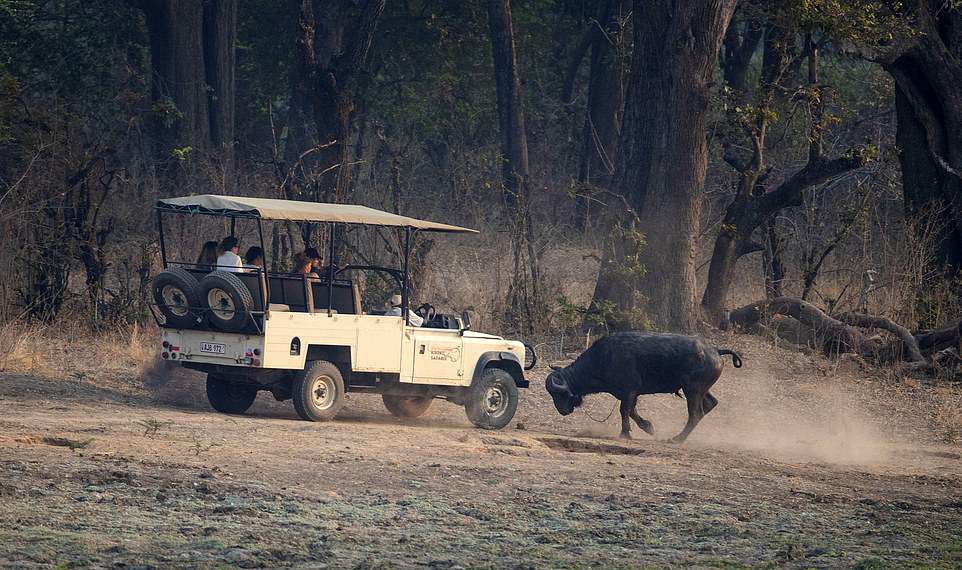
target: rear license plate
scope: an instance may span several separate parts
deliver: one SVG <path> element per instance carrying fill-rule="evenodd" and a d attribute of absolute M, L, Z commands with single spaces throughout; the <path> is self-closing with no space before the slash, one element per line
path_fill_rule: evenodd
<path fill-rule="evenodd" d="M 201 353 L 220 354 L 226 354 L 226 345 L 217 343 L 201 342 L 199 348 Z"/>

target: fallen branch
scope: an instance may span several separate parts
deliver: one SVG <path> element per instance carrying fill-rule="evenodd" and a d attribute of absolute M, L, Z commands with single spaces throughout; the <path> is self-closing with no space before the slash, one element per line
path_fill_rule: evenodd
<path fill-rule="evenodd" d="M 887 318 L 857 313 L 849 312 L 837 316 L 838 320 L 849 325 L 865 328 L 874 328 L 888 331 L 901 339 L 903 345 L 905 360 L 912 362 L 918 362 L 925 361 L 916 338 L 912 335 L 908 329 Z"/>
<path fill-rule="evenodd" d="M 887 319 L 865 315 L 850 314 L 843 317 L 851 324 L 828 315 L 810 303 L 791 297 L 780 297 L 775 299 L 759 301 L 733 311 L 729 317 L 730 324 L 740 328 L 753 328 L 776 315 L 790 317 L 811 331 L 811 337 L 826 356 L 836 356 L 846 353 L 854 353 L 880 364 L 902 360 L 907 352 L 912 362 L 924 361 L 913 336 L 905 329 Z M 867 337 L 860 328 L 879 328 L 894 333 L 899 339 L 895 342 L 884 342 L 880 339 Z M 794 327 L 796 336 L 801 336 L 799 327 Z M 911 339 L 908 344 L 904 335 Z"/>

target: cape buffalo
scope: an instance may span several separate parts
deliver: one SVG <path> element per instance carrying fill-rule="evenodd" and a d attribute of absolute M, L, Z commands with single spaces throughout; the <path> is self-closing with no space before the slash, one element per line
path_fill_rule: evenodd
<path fill-rule="evenodd" d="M 709 391 L 722 372 L 721 355 L 731 355 L 736 368 L 741 367 L 742 361 L 739 355 L 731 350 L 715 348 L 699 337 L 674 334 L 639 332 L 624 332 L 612 334 L 598 340 L 566 368 L 553 367 L 546 380 L 546 389 L 552 396 L 555 407 L 561 415 L 568 415 L 583 403 L 583 396 L 595 393 L 609 393 L 621 401 L 620 410 L 622 421 L 620 437 L 630 439 L 629 416 L 646 432 L 654 436 L 654 429 L 651 423 L 640 416 L 635 408 L 638 395 L 683 392 L 688 405 L 688 420 L 684 428 L 672 441 L 678 443 L 683 442 L 701 419 L 717 405 L 717 400 Z"/>

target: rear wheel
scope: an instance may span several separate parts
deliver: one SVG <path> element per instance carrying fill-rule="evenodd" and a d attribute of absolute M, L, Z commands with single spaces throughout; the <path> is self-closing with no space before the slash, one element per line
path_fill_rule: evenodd
<path fill-rule="evenodd" d="M 343 379 L 339 369 L 333 363 L 326 361 L 314 361 L 295 377 L 292 388 L 293 404 L 299 416 L 307 421 L 329 421 L 333 419 L 345 402 L 345 389 Z"/>
<path fill-rule="evenodd" d="M 220 375 L 208 374 L 206 385 L 207 396 L 210 404 L 216 411 L 229 414 L 241 414 L 248 410 L 255 400 L 257 393 L 257 389 L 251 386 L 234 382 Z"/>
<path fill-rule="evenodd" d="M 513 377 L 507 372 L 501 369 L 489 367 L 485 369 L 482 375 L 468 390 L 465 406 L 467 417 L 475 426 L 486 429 L 501 429 L 510 423 L 517 409 L 519 396 L 517 387 Z"/>
<path fill-rule="evenodd" d="M 385 406 L 393 416 L 404 418 L 415 418 L 424 414 L 429 408 L 434 398 L 428 397 L 400 396 L 385 394 L 381 396 Z"/>

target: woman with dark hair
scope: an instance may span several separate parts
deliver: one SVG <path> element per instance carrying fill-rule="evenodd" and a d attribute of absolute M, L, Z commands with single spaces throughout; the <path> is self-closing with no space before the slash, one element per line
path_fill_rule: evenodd
<path fill-rule="evenodd" d="M 239 250 L 239 242 L 237 238 L 233 236 L 228 236 L 223 239 L 218 248 L 220 254 L 217 260 L 218 269 L 231 272 L 243 272 L 243 261 L 238 254 Z"/>
<path fill-rule="evenodd" d="M 197 266 L 202 269 L 211 269 L 217 264 L 218 252 L 218 241 L 207 241 L 204 244 L 196 262 Z"/>
<path fill-rule="evenodd" d="M 261 247 L 257 246 L 251 246 L 245 254 L 244 259 L 245 264 L 244 267 L 248 269 L 258 269 L 264 267 L 264 253 Z"/>
<path fill-rule="evenodd" d="M 313 273 L 312 261 L 308 256 L 303 253 L 298 253 L 293 256 L 292 265 L 292 273 L 301 274 L 305 274 L 309 277 L 316 278 L 319 276 L 314 272 Z"/>

